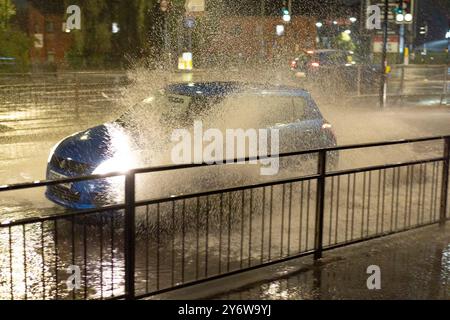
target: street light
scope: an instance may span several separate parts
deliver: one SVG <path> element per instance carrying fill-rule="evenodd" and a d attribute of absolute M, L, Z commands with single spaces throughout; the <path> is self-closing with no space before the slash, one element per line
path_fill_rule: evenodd
<path fill-rule="evenodd" d="M 117 34 L 120 30 L 120 28 L 117 22 L 113 22 L 112 25 L 112 32 L 113 34 Z"/>
<path fill-rule="evenodd" d="M 401 14 L 397 14 L 396 17 L 396 21 L 399 22 L 403 22 L 405 20 L 405 16 L 404 15 L 400 13 Z"/>
<path fill-rule="evenodd" d="M 412 14 L 408 13 L 404 15 L 404 19 L 406 22 L 410 22 L 414 19 L 413 18 Z"/>
<path fill-rule="evenodd" d="M 358 19 L 354 17 L 350 17 L 350 19 L 348 19 L 352 22 L 350 23 L 355 23 L 357 20 Z"/>
<path fill-rule="evenodd" d="M 288 15 L 283 15 L 282 19 L 283 19 L 284 22 L 290 22 L 291 20 L 291 15 L 287 14 Z"/>
<path fill-rule="evenodd" d="M 288 8 L 282 8 L 282 18 L 284 22 L 289 22 L 291 21 L 291 17 L 290 12 Z"/>
<path fill-rule="evenodd" d="M 284 25 L 277 25 L 276 28 L 276 32 L 277 36 L 281 36 L 284 35 L 285 30 Z"/>
<path fill-rule="evenodd" d="M 321 22 L 317 22 L 316 25 L 317 28 L 321 28 L 323 25 L 323 23 Z"/>
<path fill-rule="evenodd" d="M 421 26 L 420 28 L 420 32 L 418 32 L 422 35 L 426 35 L 428 32 L 428 27 L 426 24 L 425 26 Z"/>

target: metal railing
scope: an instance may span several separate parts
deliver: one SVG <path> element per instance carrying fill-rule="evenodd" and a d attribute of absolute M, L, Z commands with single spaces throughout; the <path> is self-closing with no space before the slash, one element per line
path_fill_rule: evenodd
<path fill-rule="evenodd" d="M 449 217 L 448 193 L 450 136 L 443 136 L 310 150 L 281 154 L 280 158 L 316 155 L 318 169 L 316 173 L 254 184 L 141 200 L 137 198 L 137 179 L 144 174 L 170 172 L 186 169 L 209 167 L 206 163 L 136 169 L 128 172 L 4 186 L 0 186 L 0 193 L 31 189 L 120 176 L 124 177 L 124 202 L 90 210 L 8 221 L 0 223 L 0 297 L 6 299 L 135 299 L 148 297 L 309 255 L 319 260 L 325 251 L 433 224 L 444 224 Z M 327 154 L 338 152 L 439 141 L 445 143 L 442 156 L 418 160 L 331 171 L 327 170 Z M 66 282 L 69 276 L 65 270 L 71 266 L 80 266 L 80 286 L 71 288 Z M 257 158 L 245 158 L 234 162 L 247 162 Z"/>
<path fill-rule="evenodd" d="M 388 87 L 391 94 L 401 97 L 420 95 L 440 96 L 441 104 L 446 104 L 449 82 L 449 69 L 448 65 L 395 65 L 389 79 L 388 78 L 389 83 Z"/>
<path fill-rule="evenodd" d="M 392 71 L 388 74 L 387 83 L 387 95 L 389 99 L 401 102 L 409 98 L 420 97 L 440 97 L 440 104 L 444 106 L 447 102 L 450 83 L 449 77 L 450 69 L 447 65 L 422 65 L 412 64 L 410 65 L 392 65 Z M 373 73 L 368 75 L 367 66 L 359 65 L 357 68 L 357 76 L 349 77 L 355 84 L 348 87 L 351 89 L 343 91 L 356 97 L 375 97 L 378 95 L 379 83 L 379 73 Z"/>
<path fill-rule="evenodd" d="M 100 118 L 104 117 L 104 110 L 112 111 L 114 106 L 111 102 L 117 100 L 121 95 L 120 89 L 130 83 L 125 74 L 91 73 L 56 73 L 52 74 L 0 74 L 0 122 L 6 126 L 16 126 L 18 122 L 24 123 L 24 127 L 42 127 L 55 123 L 63 126 L 69 123 L 77 123 L 81 120 L 87 120 L 95 117 Z"/>

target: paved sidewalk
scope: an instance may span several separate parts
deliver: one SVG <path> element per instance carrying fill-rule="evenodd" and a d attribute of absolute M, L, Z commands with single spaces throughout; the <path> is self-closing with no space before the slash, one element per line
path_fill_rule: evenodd
<path fill-rule="evenodd" d="M 399 235 L 327 254 L 323 265 L 314 267 L 307 271 L 286 276 L 274 281 L 260 283 L 240 290 L 215 297 L 221 299 L 450 299 L 450 226 L 444 229 L 433 227 L 418 231 L 410 232 L 405 235 Z M 367 269 L 369 265 L 376 265 L 380 267 L 381 273 L 381 290 L 367 290 Z"/>
<path fill-rule="evenodd" d="M 188 294 L 182 290 L 162 297 L 171 299 L 184 298 L 196 299 L 257 300 L 261 299 L 276 300 L 347 299 L 450 299 L 450 223 L 446 227 L 432 226 L 331 251 L 324 254 L 324 259 L 316 264 L 309 257 L 212 282 L 190 289 Z M 368 290 L 367 285 L 367 268 L 371 265 L 378 265 L 381 271 L 381 290 Z"/>

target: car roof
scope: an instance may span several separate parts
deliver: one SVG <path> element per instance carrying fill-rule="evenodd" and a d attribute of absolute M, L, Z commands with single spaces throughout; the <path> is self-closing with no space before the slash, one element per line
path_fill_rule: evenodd
<path fill-rule="evenodd" d="M 348 52 L 347 50 L 337 49 L 317 49 L 319 50 L 315 50 L 313 51 L 317 53 L 328 52 Z"/>
<path fill-rule="evenodd" d="M 247 83 L 232 81 L 216 81 L 214 82 L 201 82 L 179 83 L 170 84 L 166 88 L 167 91 L 174 94 L 184 95 L 194 97 L 207 97 L 224 96 L 242 92 L 258 95 L 262 94 L 286 96 L 299 96 L 308 97 L 310 96 L 309 92 L 303 89 L 295 87 L 283 85 L 252 83 Z"/>
<path fill-rule="evenodd" d="M 351 54 L 353 53 L 349 50 L 333 49 L 320 49 L 316 50 L 305 50 L 301 53 L 304 55 L 304 54 L 309 55 L 325 54 L 340 53 Z"/>

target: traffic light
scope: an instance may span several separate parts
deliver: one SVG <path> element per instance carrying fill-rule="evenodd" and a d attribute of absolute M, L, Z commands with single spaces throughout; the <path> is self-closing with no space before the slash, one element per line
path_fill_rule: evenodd
<path fill-rule="evenodd" d="M 424 36 L 428 33 L 428 25 L 424 25 L 420 27 L 420 29 L 419 33 Z"/>
<path fill-rule="evenodd" d="M 397 24 L 411 24 L 414 18 L 414 0 L 400 0 L 397 7 L 396 7 L 392 10 L 395 16 L 395 20 Z"/>
<path fill-rule="evenodd" d="M 392 10 L 394 14 L 403 14 L 403 10 L 401 6 L 399 6 L 392 9 Z"/>
<path fill-rule="evenodd" d="M 405 21 L 407 23 L 412 23 L 414 16 L 414 0 L 403 0 L 403 4 Z"/>
<path fill-rule="evenodd" d="M 282 18 L 284 22 L 290 22 L 291 18 L 291 16 L 288 8 L 284 7 L 282 9 Z"/>

